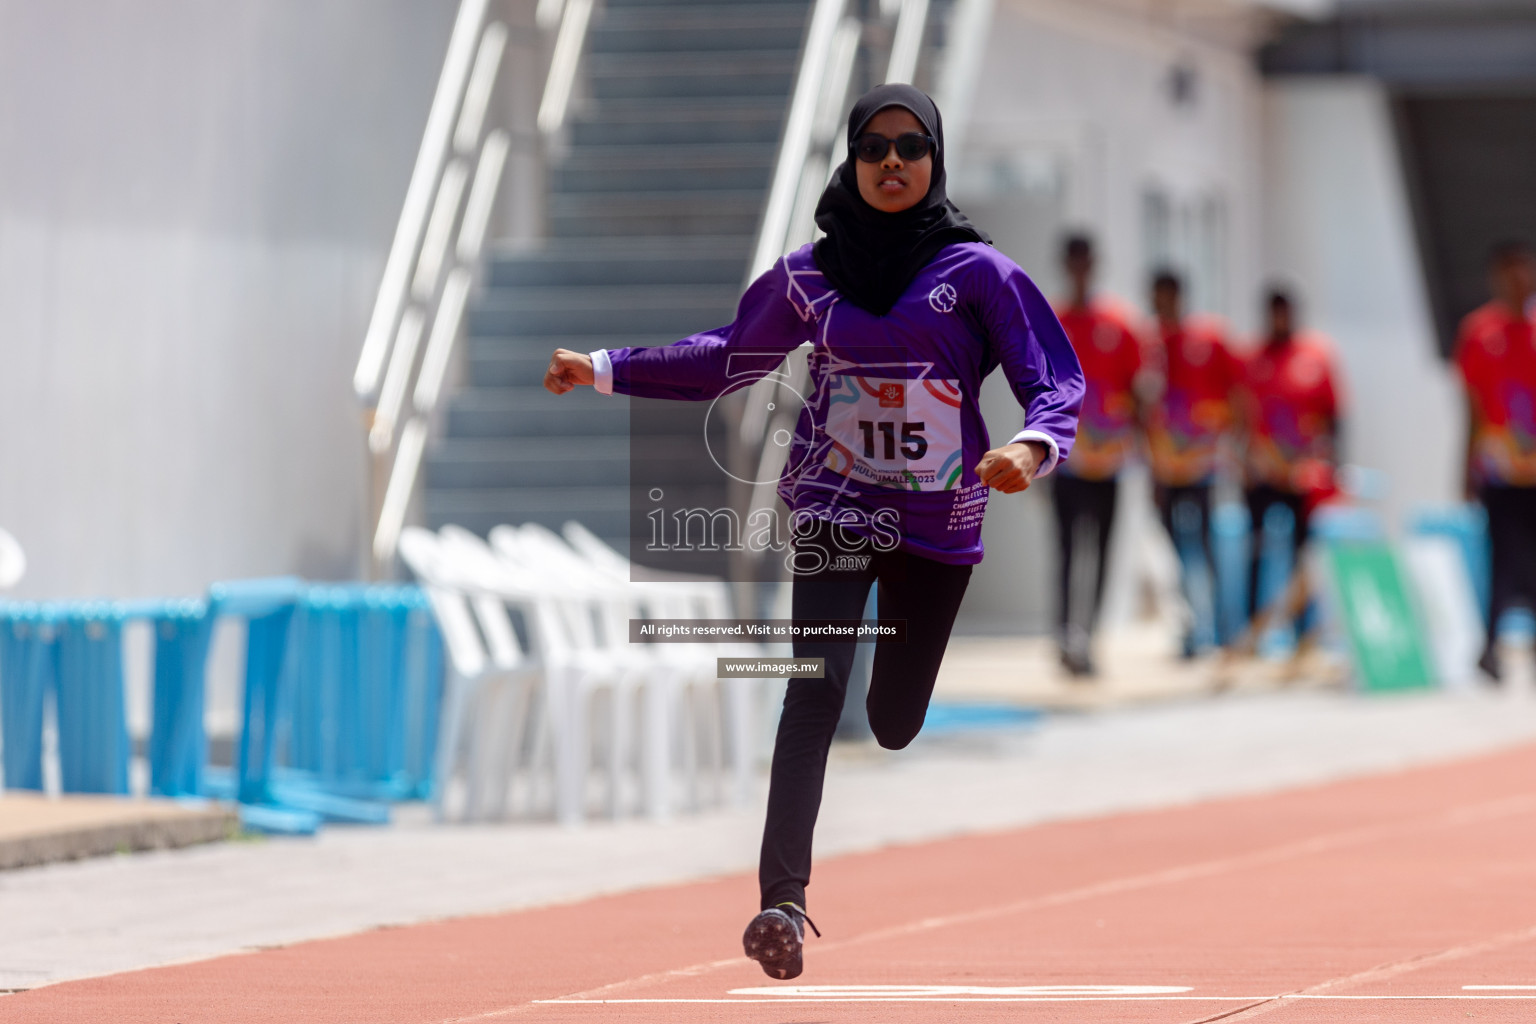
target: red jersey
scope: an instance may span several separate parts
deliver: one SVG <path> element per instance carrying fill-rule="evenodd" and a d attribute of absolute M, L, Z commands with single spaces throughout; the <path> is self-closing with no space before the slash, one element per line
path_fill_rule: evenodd
<path fill-rule="evenodd" d="M 1282 342 L 1267 342 L 1245 359 L 1244 383 L 1247 431 L 1246 472 L 1250 484 L 1267 484 L 1291 493 L 1304 494 L 1314 490 L 1334 462 L 1333 435 L 1341 404 L 1331 344 L 1319 334 L 1303 333 Z"/>
<path fill-rule="evenodd" d="M 1234 392 L 1243 380 L 1243 367 L 1228 348 L 1221 325 L 1211 320 L 1188 319 L 1171 331 L 1158 324 L 1150 332 L 1143 357 L 1156 378 L 1158 397 L 1148 410 L 1147 429 L 1154 481 L 1165 486 L 1184 486 L 1206 483 L 1214 476 L 1221 437 L 1235 425 Z"/>
<path fill-rule="evenodd" d="M 1521 487 L 1536 487 L 1536 321 L 1530 316 L 1518 316 L 1500 303 L 1489 303 L 1466 317 L 1459 332 L 1455 358 L 1469 395 L 1473 412 L 1472 469 L 1477 483 Z"/>
<path fill-rule="evenodd" d="M 1133 446 L 1137 426 L 1134 384 L 1142 368 L 1140 347 L 1126 317 L 1111 303 L 1096 301 L 1085 307 L 1060 307 L 1056 313 L 1078 357 L 1086 384 L 1075 445 L 1062 470 L 1076 477 L 1093 480 L 1108 479 L 1118 474 Z"/>

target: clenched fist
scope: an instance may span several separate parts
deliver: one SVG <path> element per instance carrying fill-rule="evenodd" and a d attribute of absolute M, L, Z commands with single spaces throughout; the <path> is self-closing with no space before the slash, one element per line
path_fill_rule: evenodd
<path fill-rule="evenodd" d="M 594 385 L 594 373 L 592 361 L 590 356 L 564 349 L 556 349 L 553 354 L 543 382 L 545 389 L 556 395 L 567 393 L 579 385 Z"/>
<path fill-rule="evenodd" d="M 1005 494 L 1022 492 L 1029 487 L 1047 455 L 1047 448 L 1041 441 L 1027 441 L 1010 444 L 987 452 L 974 469 L 982 483 Z"/>

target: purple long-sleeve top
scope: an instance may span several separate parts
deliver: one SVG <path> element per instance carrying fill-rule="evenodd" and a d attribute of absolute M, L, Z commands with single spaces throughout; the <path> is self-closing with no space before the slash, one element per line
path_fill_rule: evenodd
<path fill-rule="evenodd" d="M 649 398 L 709 400 L 773 371 L 789 352 L 810 341 L 809 380 L 779 491 L 790 509 L 840 521 L 854 532 L 898 538 L 900 549 L 949 564 L 973 564 L 982 560 L 981 523 L 988 495 L 974 468 L 992 444 L 978 404 L 982 381 L 1000 367 L 1024 412 L 1024 427 L 1012 441 L 1038 440 L 1050 450 L 1040 476 L 1069 457 L 1085 385 L 1078 360 L 1050 305 L 1027 275 L 1005 255 L 982 243 L 947 246 L 920 272 L 886 316 L 876 316 L 846 301 L 815 266 L 810 245 L 788 254 L 747 288 L 733 323 L 665 346 L 594 352 L 598 390 Z"/>

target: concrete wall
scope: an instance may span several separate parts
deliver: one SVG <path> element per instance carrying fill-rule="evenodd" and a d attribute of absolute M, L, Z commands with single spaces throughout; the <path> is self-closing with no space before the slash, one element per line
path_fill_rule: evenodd
<path fill-rule="evenodd" d="M 1345 436 L 1345 460 L 1385 472 L 1389 486 L 1381 504 L 1389 524 L 1400 524 L 1405 513 L 1418 503 L 1455 500 L 1459 493 L 1465 416 L 1454 374 L 1438 354 L 1435 331 L 1416 251 L 1410 212 L 1386 95 L 1378 84 L 1365 78 L 1276 79 L 1265 100 L 1267 269 L 1296 283 L 1306 301 L 1303 316 L 1337 342 L 1350 397 Z"/>
<path fill-rule="evenodd" d="M 1235 6 L 1228 21 L 1191 24 L 1158 14 L 1166 5 L 1115 0 L 998 0 L 950 193 L 1052 295 L 1061 289 L 1056 250 L 1067 228 L 1089 229 L 1099 240 L 1102 290 L 1140 308 L 1152 264 L 1172 261 L 1194 277 L 1195 305 L 1250 327 L 1260 268 L 1260 135 L 1262 86 L 1247 55 L 1251 11 Z M 1046 629 L 1054 612 L 1055 535 L 1044 486 L 1015 499 L 994 495 L 983 536 L 989 555 L 974 576 L 960 628 L 976 631 L 1022 632 Z M 1127 478 L 1115 548 L 1108 623 L 1122 622 L 1132 614 L 1147 545 L 1162 542 L 1151 518 L 1145 475 L 1134 471 Z M 1018 429 L 1023 416 L 999 379 L 990 381 L 983 403 L 993 437 L 1006 437 Z M 1170 212 L 1162 240 L 1146 215 L 1151 195 Z"/>
<path fill-rule="evenodd" d="M 458 5 L 404 0 L 78 0 L 63 4 L 0 0 L 0 524 L 16 535 L 29 554 L 29 574 L 14 597 L 194 594 L 217 578 L 290 572 L 323 578 L 350 577 L 359 565 L 366 480 L 361 417 L 349 383 Z"/>

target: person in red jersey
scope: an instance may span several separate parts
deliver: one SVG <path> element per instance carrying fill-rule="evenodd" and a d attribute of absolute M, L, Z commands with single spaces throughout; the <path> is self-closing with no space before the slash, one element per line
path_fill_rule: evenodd
<path fill-rule="evenodd" d="M 1210 318 L 1186 318 L 1183 311 L 1181 278 L 1176 273 L 1164 269 L 1153 278 L 1152 299 L 1155 321 L 1143 350 L 1153 391 L 1147 402 L 1146 428 L 1156 501 L 1163 524 L 1179 552 L 1185 593 L 1196 606 L 1189 569 L 1192 546 L 1201 551 L 1214 585 L 1216 563 L 1211 528 L 1213 493 L 1223 438 L 1233 430 L 1235 419 L 1233 396 L 1242 379 L 1242 367 L 1229 350 L 1222 325 Z M 1198 642 L 1192 623 L 1182 645 L 1186 658 L 1196 654 Z M 1217 622 L 1217 643 L 1223 639 Z"/>
<path fill-rule="evenodd" d="M 1330 492 L 1336 463 L 1342 403 L 1332 344 L 1319 333 L 1298 331 L 1295 322 L 1295 305 L 1287 290 L 1273 289 L 1268 300 L 1268 324 L 1263 342 L 1246 358 L 1243 376 L 1246 498 L 1253 526 L 1248 597 L 1249 619 L 1258 611 L 1259 568 L 1263 525 L 1270 508 L 1280 504 L 1290 509 L 1294 520 L 1293 545 L 1298 555 L 1307 538 L 1310 514 L 1319 497 Z"/>
<path fill-rule="evenodd" d="M 1135 442 L 1140 418 L 1135 388 L 1142 366 L 1140 345 L 1125 316 L 1112 304 L 1090 293 L 1095 260 L 1091 239 L 1076 234 L 1065 241 L 1063 257 L 1071 292 L 1056 311 L 1081 364 L 1086 387 L 1072 459 L 1059 468 L 1052 490 L 1060 540 L 1059 633 L 1062 664 L 1076 677 L 1092 675 L 1091 640 L 1102 602 L 1110 536 L 1117 502 L 1118 476 Z M 1087 556 L 1091 561 L 1091 587 L 1079 593 L 1073 585 L 1075 560 Z"/>
<path fill-rule="evenodd" d="M 1487 640 L 1479 666 L 1495 681 L 1501 676 L 1496 643 L 1499 619 L 1521 597 L 1536 604 L 1536 257 L 1527 245 L 1511 242 L 1495 246 L 1488 265 L 1493 300 L 1467 316 L 1461 325 L 1454 357 L 1468 393 L 1470 418 L 1466 467 L 1468 497 L 1477 495 L 1487 511 L 1492 564 Z"/>

